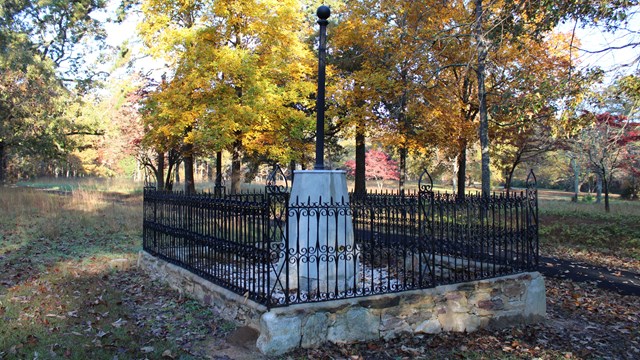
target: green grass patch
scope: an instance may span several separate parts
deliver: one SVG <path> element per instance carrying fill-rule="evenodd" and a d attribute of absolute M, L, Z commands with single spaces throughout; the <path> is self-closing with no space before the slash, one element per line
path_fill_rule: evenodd
<path fill-rule="evenodd" d="M 81 190 L 95 192 L 106 192 L 120 194 L 141 194 L 144 184 L 140 182 L 133 182 L 132 180 L 123 178 L 103 178 L 87 177 L 85 178 L 39 178 L 27 181 L 18 182 L 15 186 L 32 188 L 52 191 L 69 192 Z"/>
<path fill-rule="evenodd" d="M 569 201 L 545 200 L 540 202 L 540 236 L 541 246 L 548 249 L 569 248 L 579 250 L 595 252 L 640 260 L 640 202 L 617 200 L 611 202 L 611 212 L 605 213 L 603 204 L 583 202 L 574 203 Z"/>

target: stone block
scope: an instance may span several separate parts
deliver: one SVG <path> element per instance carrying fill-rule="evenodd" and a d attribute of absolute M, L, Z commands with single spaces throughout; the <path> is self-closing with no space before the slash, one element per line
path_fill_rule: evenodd
<path fill-rule="evenodd" d="M 409 325 L 405 320 L 389 314 L 384 314 L 381 319 L 380 328 L 380 336 L 387 340 L 399 337 L 401 335 L 411 333 L 413 332 L 412 328 Z"/>
<path fill-rule="evenodd" d="M 307 289 L 308 292 L 329 292 L 336 288 L 340 291 L 350 290 L 353 285 L 359 263 L 357 262 L 358 252 L 355 247 L 353 227 L 351 216 L 348 212 L 338 211 L 330 214 L 317 210 L 319 216 L 301 215 L 295 209 L 303 209 L 305 205 L 316 209 L 319 202 L 339 201 L 349 201 L 345 172 L 340 170 L 303 170 L 294 172 L 296 181 L 292 185 L 289 203 L 289 219 L 288 236 L 290 240 L 288 244 L 290 253 L 308 253 L 314 266 L 306 266 L 302 264 L 288 264 L 288 272 L 283 272 L 281 276 L 282 281 L 286 275 L 289 288 Z M 278 269 L 284 267 L 283 259 L 279 260 Z M 326 255 L 321 262 L 317 257 L 322 254 Z"/>
<path fill-rule="evenodd" d="M 409 316 L 405 317 L 404 319 L 409 325 L 414 326 L 419 323 L 423 322 L 426 319 L 430 319 L 434 316 L 432 311 L 419 311 L 413 313 Z"/>
<path fill-rule="evenodd" d="M 526 294 L 525 306 L 524 309 L 523 314 L 526 320 L 533 322 L 543 320 L 546 316 L 546 291 L 543 277 L 539 274 L 537 276 L 532 278 L 527 289 Z"/>
<path fill-rule="evenodd" d="M 515 324 L 519 324 L 523 323 L 523 317 L 521 311 L 511 310 L 507 310 L 498 312 L 489 317 L 485 318 L 489 321 L 488 326 L 493 329 L 500 329 L 511 326 Z"/>
<path fill-rule="evenodd" d="M 480 317 L 466 313 L 456 313 L 448 312 L 450 313 L 442 314 L 438 315 L 438 320 L 441 326 L 444 331 L 459 332 L 469 332 L 476 331 L 481 325 Z"/>
<path fill-rule="evenodd" d="M 447 312 L 464 313 L 468 312 L 469 310 L 467 298 L 464 293 L 458 292 L 449 293 L 445 296 L 447 300 L 446 302 Z"/>
<path fill-rule="evenodd" d="M 360 301 L 360 305 L 366 308 L 377 309 L 392 308 L 398 306 L 400 302 L 400 297 L 396 296 L 392 297 L 386 296 L 387 297 L 382 297 L 369 299 L 365 298 Z"/>
<path fill-rule="evenodd" d="M 327 341 L 328 321 L 327 313 L 319 312 L 308 317 L 302 329 L 302 337 L 301 346 L 304 348 L 311 348 L 316 347 Z"/>
<path fill-rule="evenodd" d="M 278 316 L 271 312 L 268 312 L 263 314 L 260 320 L 260 335 L 257 340 L 256 345 L 263 354 L 270 356 L 276 356 L 281 355 L 298 347 L 301 341 L 301 318 L 294 316 Z"/>
<path fill-rule="evenodd" d="M 419 333 L 436 334 L 441 332 L 442 330 L 442 326 L 438 320 L 436 319 L 430 319 L 422 322 L 417 325 L 414 330 L 415 333 Z"/>
<path fill-rule="evenodd" d="M 188 293 L 213 307 L 224 318 L 260 329 L 261 334 L 256 342 L 259 350 L 267 356 L 278 356 L 300 346 L 307 348 L 318 346 L 327 341 L 343 343 L 400 337 L 408 333 L 423 333 L 434 334 L 444 331 L 471 332 L 483 327 L 499 328 L 519 323 L 538 321 L 546 316 L 545 282 L 539 273 L 530 273 L 461 284 L 439 286 L 434 288 L 401 293 L 277 308 L 265 313 L 265 307 L 199 277 L 183 269 L 142 252 L 137 263 L 154 278 L 163 281 L 182 292 Z"/>
<path fill-rule="evenodd" d="M 509 284 L 503 287 L 503 294 L 510 298 L 520 298 L 524 294 L 526 290 L 526 286 L 525 285 L 522 281 L 514 280 Z"/>
<path fill-rule="evenodd" d="M 503 310 L 505 306 L 503 301 L 500 297 L 495 299 L 485 300 L 478 301 L 477 307 L 480 309 L 494 312 L 499 310 Z"/>
<path fill-rule="evenodd" d="M 336 343 L 350 343 L 358 341 L 376 340 L 379 336 L 379 329 L 380 319 L 366 309 L 359 307 L 348 309 L 345 313 L 337 314 L 335 321 L 328 331 L 327 340 Z"/>

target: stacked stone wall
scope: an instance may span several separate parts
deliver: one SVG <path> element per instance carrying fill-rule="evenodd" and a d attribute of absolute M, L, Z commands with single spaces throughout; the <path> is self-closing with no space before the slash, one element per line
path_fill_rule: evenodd
<path fill-rule="evenodd" d="M 183 269 L 142 252 L 138 263 L 155 277 L 162 279 L 178 290 L 189 294 L 215 309 L 225 318 L 256 328 L 261 333 L 256 343 L 261 352 L 268 355 L 279 355 L 298 347 L 316 347 L 325 342 L 342 343 L 380 339 L 391 339 L 399 336 L 422 333 L 434 334 L 444 331 L 471 332 L 481 328 L 499 328 L 516 324 L 538 322 L 546 317 L 546 305 L 544 280 L 538 272 L 525 273 L 484 280 L 399 293 L 306 304 L 299 304 L 267 310 L 266 307 L 211 283 Z"/>

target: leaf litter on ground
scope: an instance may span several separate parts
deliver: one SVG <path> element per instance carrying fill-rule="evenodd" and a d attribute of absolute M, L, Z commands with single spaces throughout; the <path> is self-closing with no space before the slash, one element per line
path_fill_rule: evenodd
<path fill-rule="evenodd" d="M 230 347 L 226 337 L 238 325 L 222 319 L 212 310 L 150 278 L 131 266 L 115 269 L 107 265 L 115 257 L 133 263 L 139 244 L 135 228 L 130 235 L 113 237 L 113 232 L 98 229 L 86 231 L 86 238 L 71 227 L 79 225 L 67 220 L 64 224 L 73 236 L 66 235 L 57 242 L 42 236 L 28 242 L 26 246 L 9 244 L 0 259 L 0 358 L 33 358 L 36 352 L 39 357 L 86 358 L 198 358 L 228 359 L 232 357 L 212 351 L 212 342 L 219 348 Z M 543 323 L 498 330 L 483 330 L 470 334 L 408 335 L 394 340 L 368 342 L 346 345 L 327 344 L 317 349 L 299 349 L 281 358 L 341 359 L 500 358 L 585 358 L 629 359 L 640 358 L 638 320 L 640 305 L 637 297 L 623 296 L 596 288 L 593 284 L 547 279 L 548 319 Z M 577 250 L 560 253 L 563 257 L 605 263 L 621 268 L 621 259 L 595 251 Z M 40 231 L 29 227 L 42 226 L 47 214 L 11 222 L 18 225 L 6 231 L 5 239 L 19 239 L 18 234 Z M 80 253 L 84 251 L 92 255 L 86 256 L 67 256 L 67 252 Z M 137 202 L 132 205 L 134 215 L 141 211 Z M 121 252 L 107 257 L 101 254 L 112 254 L 114 248 Z M 542 247 L 543 251 L 549 252 L 559 249 Z M 52 227 L 51 232 L 55 234 L 61 229 Z M 631 268 L 640 268 L 632 261 Z M 99 237 L 110 232 L 109 237 Z"/>

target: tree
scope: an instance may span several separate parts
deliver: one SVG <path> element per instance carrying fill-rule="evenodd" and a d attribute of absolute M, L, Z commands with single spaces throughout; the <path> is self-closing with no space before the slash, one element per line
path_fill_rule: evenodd
<path fill-rule="evenodd" d="M 90 16 L 94 11 L 105 6 L 103 1 L 88 0 L 80 1 L 57 0 L 53 1 L 5 1 L 0 4 L 0 78 L 2 90 L 0 101 L 0 182 L 7 177 L 7 167 L 12 160 L 27 157 L 46 159 L 58 158 L 71 150 L 73 141 L 67 137 L 85 133 L 96 132 L 74 122 L 73 115 L 65 111 L 76 98 L 72 91 L 84 91 L 96 74 L 83 66 L 82 46 L 87 38 L 95 39 L 99 45 L 104 35 L 101 24 Z M 66 89 L 62 83 L 69 85 Z"/>
<path fill-rule="evenodd" d="M 374 149 L 370 149 L 366 154 L 365 160 L 366 166 L 365 178 L 368 180 L 374 180 L 378 183 L 378 188 L 381 189 L 383 185 L 383 180 L 398 180 L 399 178 L 398 164 L 382 151 Z M 351 176 L 355 176 L 356 165 L 354 160 L 348 160 L 345 164 Z"/>
<path fill-rule="evenodd" d="M 193 2 L 179 3 L 156 0 L 143 2 L 145 21 L 140 28 L 151 54 L 172 59 L 174 70 L 163 89 L 156 94 L 159 123 L 153 125 L 154 132 L 179 138 L 179 149 L 185 159 L 185 169 L 191 169 L 187 160 L 205 152 L 229 149 L 232 155 L 231 178 L 232 191 L 239 192 L 241 179 L 240 168 L 243 153 L 252 153 L 286 161 L 293 156 L 283 141 L 303 134 L 310 115 L 305 111 L 314 87 L 309 78 L 312 61 L 311 53 L 302 40 L 302 34 L 299 28 L 301 17 L 299 2 L 293 0 L 276 2 L 248 1 Z"/>
<path fill-rule="evenodd" d="M 339 90 L 345 103 L 349 103 L 353 109 L 343 113 L 352 119 L 347 126 L 355 127 L 356 143 L 361 158 L 364 141 L 364 128 L 384 145 L 397 150 L 400 170 L 399 191 L 403 192 L 407 174 L 407 160 L 410 154 L 424 149 L 429 135 L 426 125 L 429 121 L 428 86 L 431 75 L 427 60 L 434 33 L 448 20 L 446 8 L 441 2 L 431 1 L 360 1 L 346 2 L 346 14 L 339 20 L 336 39 L 339 70 L 343 69 L 344 79 Z"/>
<path fill-rule="evenodd" d="M 178 150 L 180 146 L 181 140 L 180 136 L 170 131 L 171 127 L 171 122 L 169 117 L 163 113 L 162 108 L 161 97 L 163 89 L 167 86 L 163 76 L 163 82 L 155 89 L 149 89 L 145 86 L 141 86 L 138 90 L 140 107 L 139 111 L 141 116 L 141 120 L 143 129 L 143 135 L 137 143 L 141 148 L 139 152 L 141 163 L 147 168 L 151 170 L 156 179 L 156 185 L 159 190 L 166 190 L 171 191 L 173 187 L 174 166 L 176 168 L 182 159 L 181 154 Z"/>
<path fill-rule="evenodd" d="M 522 163 L 536 159 L 544 153 L 561 147 L 562 137 L 579 126 L 579 121 L 569 116 L 583 99 L 588 87 L 595 81 L 593 74 L 580 72 L 573 69 L 570 43 L 571 39 L 570 34 L 554 34 L 540 41 L 522 36 L 518 40 L 519 45 L 495 55 L 494 62 L 499 64 L 504 74 L 500 84 L 491 90 L 495 97 L 491 112 L 493 126 L 489 129 L 494 142 L 491 153 L 494 162 L 503 172 L 505 179 L 505 188 L 509 190 L 514 170 Z"/>
<path fill-rule="evenodd" d="M 100 50 L 104 47 L 103 41 L 106 35 L 102 23 L 92 16 L 96 11 L 104 8 L 107 2 L 103 0 L 83 0 L 77 1 L 61 0 L 41 1 L 26 0 L 22 1 L 3 1 L 0 5 L 0 53 L 5 61 L 4 66 L 11 64 L 18 67 L 22 64 L 32 64 L 37 61 L 41 62 L 50 61 L 53 67 L 58 73 L 59 79 L 67 83 L 73 83 L 84 90 L 96 76 L 101 75 L 91 68 L 84 66 L 87 53 L 93 50 L 89 45 L 90 42 Z"/>
<path fill-rule="evenodd" d="M 480 120 L 479 131 L 479 136 L 481 145 L 482 167 L 482 195 L 488 197 L 490 193 L 490 169 L 488 115 L 487 110 L 487 94 L 485 86 L 485 64 L 488 52 L 488 45 L 483 28 L 484 24 L 485 9 L 481 0 L 475 0 L 475 31 L 477 46 L 477 62 L 476 69 L 478 89 L 479 113 Z"/>
<path fill-rule="evenodd" d="M 4 69 L 0 74 L 0 181 L 6 180 L 7 167 L 11 156 L 55 156 L 58 149 L 56 145 L 63 146 L 63 133 L 54 131 L 54 120 L 62 115 L 62 110 L 58 98 L 65 92 L 62 88 L 51 85 L 52 74 L 37 66 L 30 66 L 23 70 Z"/>
<path fill-rule="evenodd" d="M 479 135 L 481 144 L 482 160 L 482 190 L 484 195 L 488 195 L 490 189 L 489 125 L 489 118 L 486 110 L 487 92 L 485 88 L 485 63 L 491 50 L 496 48 L 506 39 L 502 34 L 507 34 L 507 41 L 517 40 L 525 35 L 539 41 L 561 21 L 572 19 L 596 23 L 603 20 L 609 27 L 625 19 L 628 11 L 638 3 L 623 1 L 610 1 L 606 0 L 594 2 L 581 0 L 560 2 L 548 0 L 537 2 L 518 0 L 492 1 L 485 6 L 482 0 L 475 0 L 475 17 L 474 25 L 477 50 L 477 63 L 476 70 L 478 81 L 479 114 L 480 118 Z M 571 78 L 571 72 L 569 72 L 569 82 Z"/>
<path fill-rule="evenodd" d="M 630 160 L 628 156 L 629 152 L 629 145 L 640 140 L 640 126 L 636 123 L 631 123 L 627 117 L 623 115 L 615 115 L 608 113 L 603 113 L 595 115 L 590 113 L 586 113 L 583 115 L 594 118 L 593 125 L 587 129 L 582 133 L 581 140 L 584 150 L 587 154 L 590 165 L 602 181 L 605 198 L 605 211 L 610 212 L 609 195 L 609 187 L 616 173 L 622 169 Z"/>

